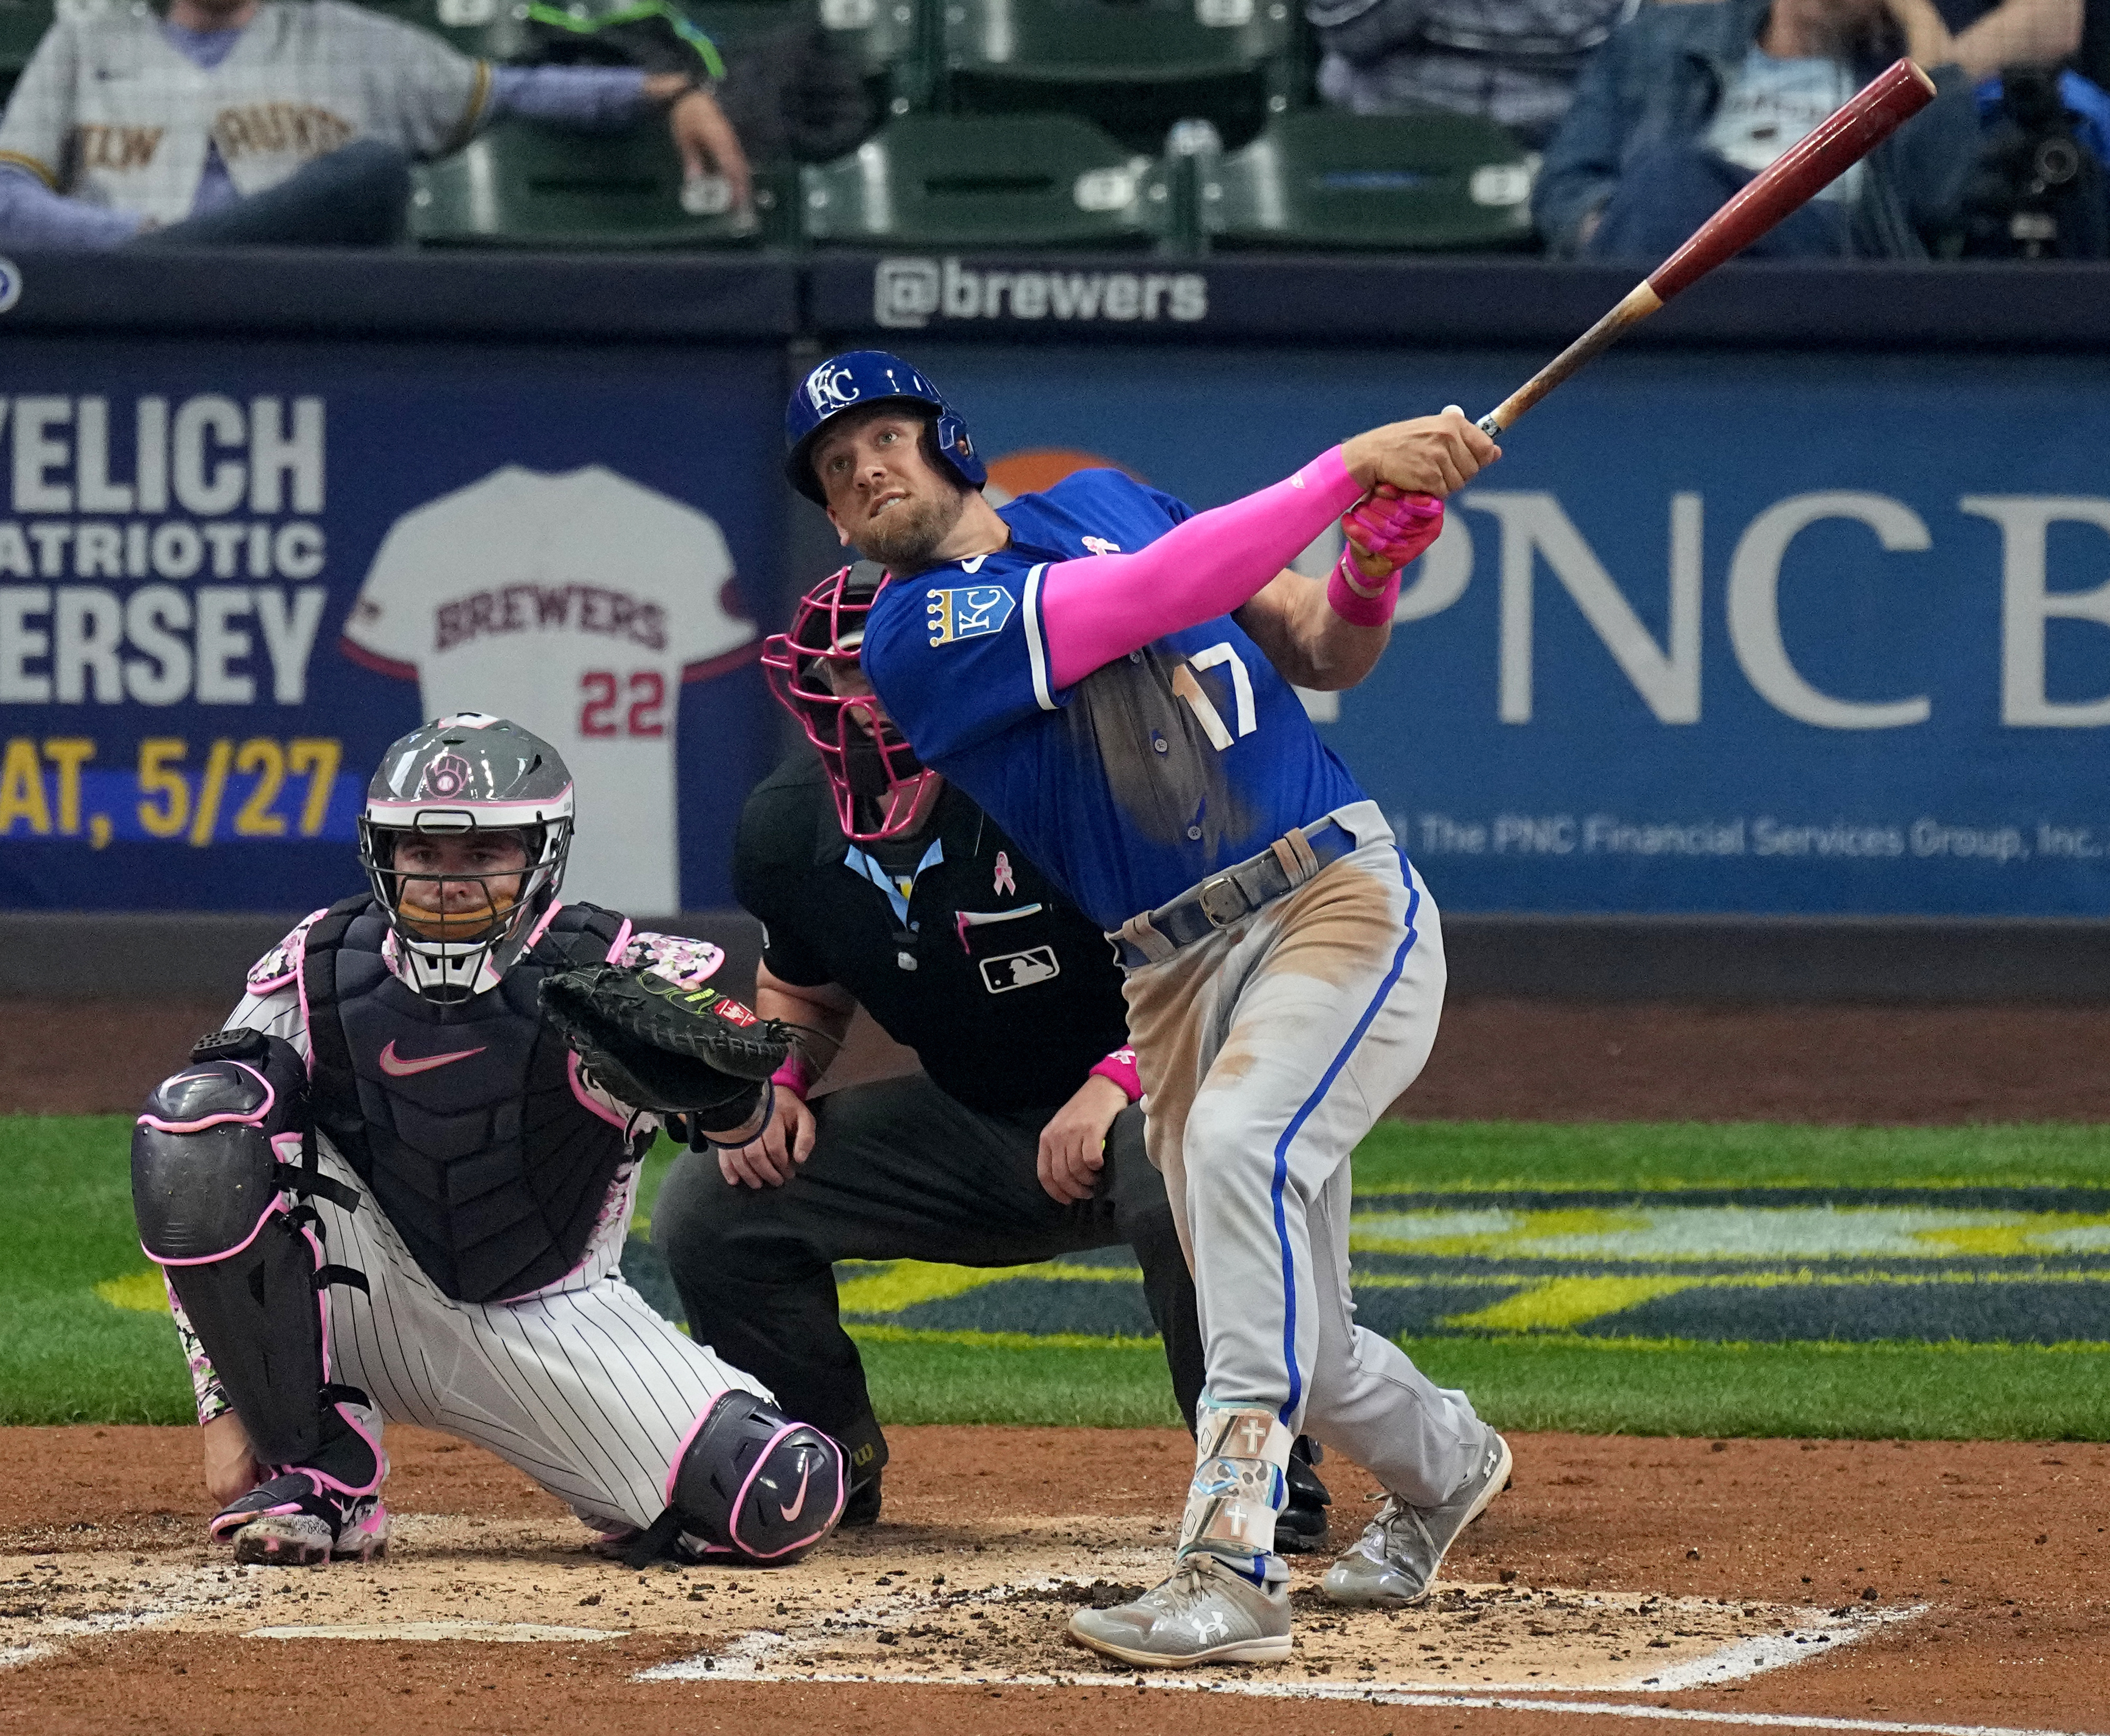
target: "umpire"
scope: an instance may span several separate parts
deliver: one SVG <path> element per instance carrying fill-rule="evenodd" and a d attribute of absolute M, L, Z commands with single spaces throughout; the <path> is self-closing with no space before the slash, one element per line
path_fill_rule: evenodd
<path fill-rule="evenodd" d="M 912 1259 L 994 1268 L 1125 1244 L 1134 1247 L 1180 1410 L 1190 1429 L 1204 1374 L 1195 1292 L 1161 1177 L 1148 1160 L 1118 971 L 1100 930 L 1066 902 L 968 798 L 920 766 L 872 697 L 856 662 L 865 616 L 883 575 L 862 563 L 817 585 L 763 656 L 775 694 L 799 719 L 819 754 L 797 753 L 755 789 L 745 805 L 735 851 L 736 895 L 765 927 L 755 1008 L 841 1040 L 858 1005 L 923 1062 L 921 1074 L 846 1087 L 806 1103 L 817 1059 L 800 1053 L 777 1076 L 772 1120 L 751 1145 L 681 1156 L 661 1190 L 652 1225 L 696 1335 L 774 1391 L 777 1404 L 825 1429 L 847 1447 L 854 1482 L 844 1524 L 876 1521 L 887 1451 L 855 1345 L 840 1325 L 833 1262 Z M 1315 1548 L 1325 1532 L 1326 1492 L 1299 1452 L 1281 1531 Z"/>

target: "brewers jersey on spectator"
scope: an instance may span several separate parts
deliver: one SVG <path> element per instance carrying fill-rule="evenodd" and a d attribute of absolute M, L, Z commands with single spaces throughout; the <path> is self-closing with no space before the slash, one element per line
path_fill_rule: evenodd
<path fill-rule="evenodd" d="M 555 476 L 511 466 L 404 516 L 385 537 L 343 631 L 348 649 L 358 660 L 420 684 L 421 709 L 428 716 L 499 708 L 556 747 L 590 798 L 573 843 L 565 891 L 611 906 L 660 913 L 679 910 L 675 725 L 680 685 L 754 640 L 754 624 L 734 612 L 728 589 L 734 567 L 722 534 L 709 517 L 597 465 Z"/>
<path fill-rule="evenodd" d="M 491 70 L 429 34 L 341 0 L 266 1 L 225 59 L 210 70 L 196 65 L 165 38 L 159 13 L 140 5 L 60 11 L 16 86 L 0 126 L 0 160 L 29 170 L 54 189 L 98 206 L 171 224 L 190 215 L 210 147 L 216 145 L 236 190 L 246 197 L 279 183 L 309 161 L 360 138 L 378 140 L 419 158 L 440 155 L 468 141 L 482 117 Z"/>
<path fill-rule="evenodd" d="M 1051 689 L 1040 612 L 1040 577 L 1051 563 L 1142 549 L 1191 514 L 1183 503 L 1112 470 L 1090 470 L 998 509 L 1012 535 L 1004 549 L 890 583 L 872 608 L 862 658 L 872 681 L 922 760 L 971 790 L 1102 928 L 1110 930 L 1322 815 L 1364 798 L 1345 767 L 1319 739 L 1293 689 L 1229 616 L 1164 638 L 1062 691 Z M 1017 728 L 1039 716 L 1049 727 Z"/>

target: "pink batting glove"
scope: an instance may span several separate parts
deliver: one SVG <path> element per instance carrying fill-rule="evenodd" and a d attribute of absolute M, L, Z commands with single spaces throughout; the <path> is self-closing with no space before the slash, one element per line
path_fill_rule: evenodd
<path fill-rule="evenodd" d="M 1444 509 L 1442 500 L 1425 495 L 1403 495 L 1388 484 L 1380 484 L 1341 519 L 1343 531 L 1366 556 L 1399 568 L 1423 554 L 1437 539 L 1442 529 Z"/>

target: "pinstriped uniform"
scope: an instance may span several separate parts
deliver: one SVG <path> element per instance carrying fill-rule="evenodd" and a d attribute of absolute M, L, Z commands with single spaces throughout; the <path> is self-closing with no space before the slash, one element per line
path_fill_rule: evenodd
<path fill-rule="evenodd" d="M 767 1391 L 654 1311 L 620 1277 L 619 1263 L 634 1205 L 638 1172 L 627 1167 L 614 1182 L 578 1267 L 553 1284 L 520 1299 L 482 1304 L 451 1300 L 425 1276 L 372 1196 L 325 1138 L 317 1140 L 323 1171 L 360 1195 L 354 1213 L 316 1196 L 328 1260 L 364 1272 L 371 1292 L 338 1285 L 326 1292 L 328 1379 L 362 1388 L 374 1402 L 361 1422 L 395 1420 L 446 1431 L 488 1448 L 569 1503 L 587 1522 L 646 1527 L 665 1508 L 668 1469 L 700 1414 L 725 1390 Z M 229 1022 L 285 1038 L 306 1057 L 309 1043 L 297 995 L 289 988 L 245 999 Z"/>

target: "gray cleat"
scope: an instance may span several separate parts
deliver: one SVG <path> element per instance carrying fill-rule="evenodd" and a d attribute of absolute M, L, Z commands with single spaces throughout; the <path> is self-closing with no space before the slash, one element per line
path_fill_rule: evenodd
<path fill-rule="evenodd" d="M 1071 1618 L 1068 1632 L 1080 1643 L 1131 1665 L 1155 1667 L 1211 1662 L 1277 1662 L 1288 1657 L 1293 1647 L 1286 1571 L 1279 1560 L 1270 1562 L 1270 1583 L 1259 1587 L 1213 1553 L 1197 1551 L 1180 1558 L 1169 1578 L 1133 1602 L 1107 1609 L 1080 1608 Z"/>
<path fill-rule="evenodd" d="M 1501 1435 L 1490 1428 L 1485 1446 L 1473 1473 L 1451 1500 L 1433 1508 L 1417 1508 L 1389 1494 L 1362 1536 L 1328 1569 L 1321 1589 L 1333 1602 L 1355 1607 L 1401 1607 L 1422 1601 L 1433 1589 L 1440 1563 L 1451 1544 L 1509 1483 L 1513 1461 L 1510 1448 Z"/>

